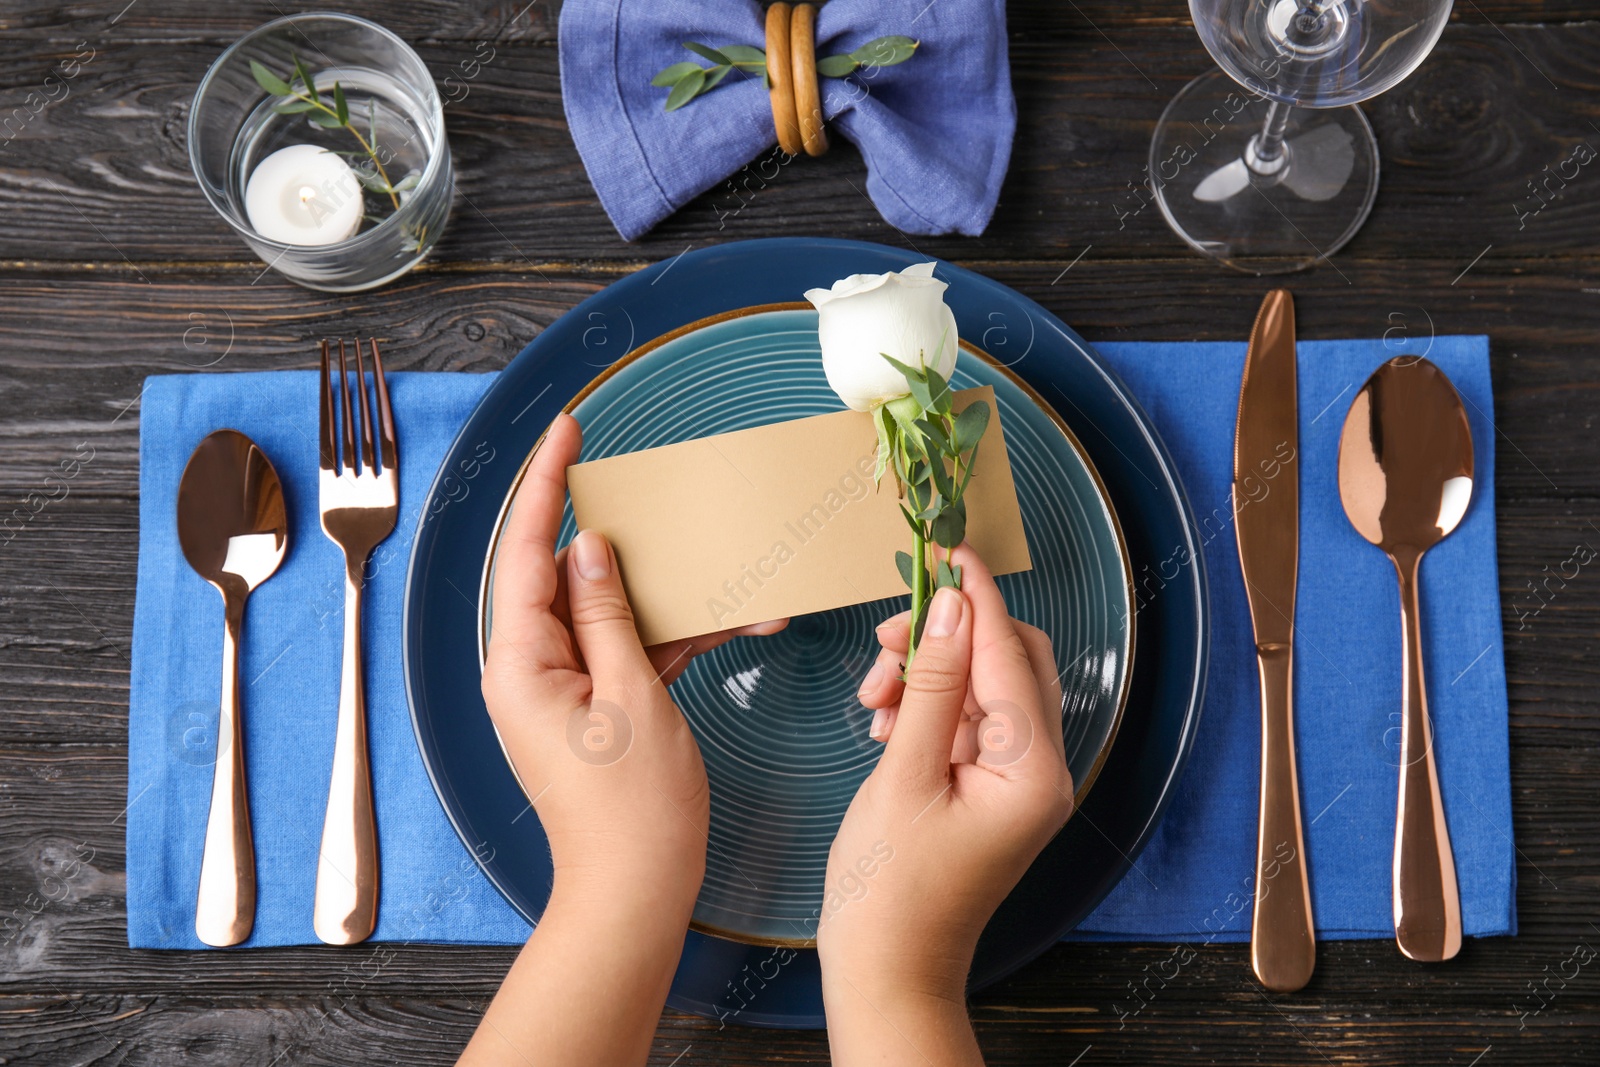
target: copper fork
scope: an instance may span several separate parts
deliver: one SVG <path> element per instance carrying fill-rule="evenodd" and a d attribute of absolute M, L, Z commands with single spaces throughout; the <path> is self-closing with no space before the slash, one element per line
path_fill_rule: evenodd
<path fill-rule="evenodd" d="M 339 418 L 335 420 L 329 341 L 321 343 L 320 436 L 320 512 L 324 533 L 342 549 L 346 560 L 343 659 L 334 760 L 315 889 L 314 928 L 322 942 L 351 945 L 369 937 L 375 928 L 379 893 L 379 862 L 367 740 L 361 626 L 365 569 L 372 550 L 394 530 L 398 511 L 397 447 L 392 412 L 376 340 L 369 340 L 375 383 L 375 403 L 369 398 L 360 340 L 354 342 L 358 402 L 352 402 L 345 341 L 338 341 Z"/>

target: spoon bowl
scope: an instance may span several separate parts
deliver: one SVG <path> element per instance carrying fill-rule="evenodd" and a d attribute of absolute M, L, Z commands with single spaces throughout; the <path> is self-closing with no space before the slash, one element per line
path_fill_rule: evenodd
<path fill-rule="evenodd" d="M 1420 554 L 1451 532 L 1464 515 L 1471 497 L 1474 463 L 1471 435 L 1463 405 L 1451 382 L 1433 363 L 1418 357 L 1398 357 L 1379 368 L 1356 396 L 1346 421 L 1339 453 L 1339 480 L 1342 502 L 1352 524 L 1362 536 L 1392 556 L 1410 550 Z"/>
<path fill-rule="evenodd" d="M 274 573 L 284 557 L 287 539 L 287 522 L 281 483 L 271 461 L 248 436 L 226 428 L 210 434 L 200 442 L 184 469 L 177 497 L 179 541 L 187 561 L 196 572 L 226 597 L 232 592 L 245 596 Z"/>
<path fill-rule="evenodd" d="M 177 494 L 177 522 L 180 545 L 192 569 L 221 592 L 225 616 L 221 702 L 214 781 L 199 882 L 195 929 L 200 941 L 218 947 L 238 944 L 250 936 L 255 908 L 255 871 L 246 792 L 238 665 L 245 603 L 250 592 L 274 573 L 285 555 L 288 527 L 281 482 L 271 462 L 254 442 L 235 430 L 214 431 L 199 443 L 187 464 Z"/>
<path fill-rule="evenodd" d="M 1344 426 L 1339 453 L 1339 487 L 1346 515 L 1359 533 L 1390 556 L 1399 580 L 1403 646 L 1402 711 L 1400 783 L 1393 871 L 1394 915 L 1397 943 L 1406 956 L 1427 962 L 1452 958 L 1459 950 L 1462 935 L 1459 897 L 1453 857 L 1437 779 L 1423 673 L 1418 577 L 1422 554 L 1457 527 L 1471 500 L 1474 465 L 1471 431 L 1459 396 L 1443 372 L 1425 358 L 1404 356 L 1386 362 L 1368 380 L 1354 400 Z"/>

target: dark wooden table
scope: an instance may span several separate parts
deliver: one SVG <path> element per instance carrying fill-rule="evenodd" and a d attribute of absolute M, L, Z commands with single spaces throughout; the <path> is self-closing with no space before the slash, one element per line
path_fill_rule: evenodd
<path fill-rule="evenodd" d="M 599 208 L 565 128 L 558 79 L 555 0 L 399 0 L 348 4 L 412 40 L 448 91 L 447 119 L 461 193 L 447 234 L 426 266 L 393 285 L 355 297 L 313 294 L 264 271 L 202 199 L 188 168 L 183 127 L 196 82 L 226 43 L 281 12 L 273 0 L 84 0 L 59 4 L 4 0 L 0 27 L 0 513 L 19 515 L 0 549 L 0 911 L 14 919 L 0 937 L 0 1062 L 15 1065 L 446 1064 L 458 1053 L 513 956 L 511 949 L 312 947 L 225 954 L 130 952 L 123 923 L 126 720 L 136 552 L 139 392 L 147 374 L 308 367 L 314 340 L 329 332 L 384 335 L 393 368 L 494 370 L 579 299 L 647 263 L 717 242 L 768 235 L 841 235 L 915 247 L 986 273 L 1035 298 L 1094 339 L 1241 339 L 1268 282 L 1226 273 L 1186 250 L 1136 194 L 1154 121 L 1185 80 L 1210 68 L 1181 0 L 1014 3 L 1008 28 L 1020 123 L 1009 177 L 993 224 L 982 238 L 908 239 L 885 224 L 861 194 L 865 168 L 850 147 L 784 169 L 768 186 L 707 194 L 636 245 L 620 241 Z M 1173 945 L 1062 945 L 974 1002 L 978 1031 L 992 1064 L 1181 1063 L 1550 1064 L 1600 1061 L 1600 874 L 1600 806 L 1594 776 L 1600 737 L 1600 574 L 1552 579 L 1580 545 L 1600 550 L 1599 364 L 1592 347 L 1600 322 L 1600 162 L 1560 165 L 1600 148 L 1600 31 L 1593 0 L 1463 0 L 1431 59 L 1405 83 L 1366 106 L 1382 146 L 1383 183 L 1369 223 L 1331 265 L 1293 278 L 1302 337 L 1375 336 L 1392 329 L 1490 335 L 1497 415 L 1500 574 L 1510 698 L 1521 936 L 1468 943 L 1454 963 L 1422 968 L 1382 941 L 1326 943 L 1312 984 L 1297 996 L 1263 996 L 1240 946 L 1211 946 L 1124 1024 L 1138 986 Z M 824 1034 L 755 1031 L 666 1014 L 652 1064 L 826 1063 Z M 65 495 L 34 514 L 27 500 L 65 460 L 90 454 Z M 52 880 L 77 857 L 87 857 L 63 895 Z"/>

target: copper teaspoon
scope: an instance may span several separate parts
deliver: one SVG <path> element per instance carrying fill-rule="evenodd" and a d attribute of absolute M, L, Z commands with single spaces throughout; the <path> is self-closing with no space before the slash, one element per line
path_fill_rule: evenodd
<path fill-rule="evenodd" d="M 1403 644 L 1402 717 L 1399 797 L 1393 866 L 1393 906 L 1397 945 L 1406 956 L 1425 962 L 1453 958 L 1461 946 L 1462 928 L 1456 872 L 1438 784 L 1424 682 L 1418 590 L 1419 565 L 1423 554 L 1458 525 L 1471 499 L 1474 457 L 1469 425 L 1458 394 L 1446 376 L 1427 359 L 1403 355 L 1380 366 L 1356 396 L 1344 426 L 1339 459 L 1340 491 L 1346 514 L 1358 533 L 1390 555 L 1399 579 Z"/>
<path fill-rule="evenodd" d="M 281 483 L 269 459 L 248 437 L 234 430 L 219 430 L 202 439 L 189 460 L 180 483 L 177 504 L 178 535 L 184 555 L 195 571 L 221 593 L 225 611 L 220 718 L 217 739 L 217 757 L 198 888 L 195 930 L 201 942 L 218 947 L 240 944 L 252 931 L 256 896 L 253 846 L 247 798 L 239 684 L 239 658 L 245 602 L 251 591 L 275 572 L 286 553 L 287 524 Z"/>

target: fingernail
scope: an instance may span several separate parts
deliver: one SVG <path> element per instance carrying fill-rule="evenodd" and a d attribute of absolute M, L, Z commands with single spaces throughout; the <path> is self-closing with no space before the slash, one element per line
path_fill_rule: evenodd
<path fill-rule="evenodd" d="M 937 591 L 930 606 L 926 627 L 927 635 L 938 638 L 949 637 L 956 631 L 962 617 L 962 595 L 952 587 L 944 587 Z"/>
<path fill-rule="evenodd" d="M 876 688 L 880 681 L 883 673 L 882 663 L 874 665 L 862 683 L 858 691 L 858 696 L 863 696 Z"/>
<path fill-rule="evenodd" d="M 874 740 L 883 741 L 882 735 L 887 725 L 888 708 L 880 708 L 875 713 L 869 729 L 869 736 Z"/>
<path fill-rule="evenodd" d="M 586 580 L 594 581 L 606 578 L 610 572 L 610 559 L 607 547 L 602 536 L 591 530 L 584 530 L 579 533 L 572 543 L 572 549 L 579 574 Z"/>

